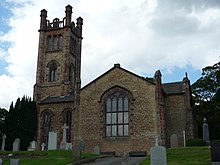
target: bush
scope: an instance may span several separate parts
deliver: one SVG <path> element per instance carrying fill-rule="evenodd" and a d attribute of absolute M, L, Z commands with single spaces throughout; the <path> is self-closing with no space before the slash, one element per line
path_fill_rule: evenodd
<path fill-rule="evenodd" d="M 188 141 L 187 139 L 186 146 L 206 146 L 206 142 L 204 140 L 200 139 L 189 139 Z"/>

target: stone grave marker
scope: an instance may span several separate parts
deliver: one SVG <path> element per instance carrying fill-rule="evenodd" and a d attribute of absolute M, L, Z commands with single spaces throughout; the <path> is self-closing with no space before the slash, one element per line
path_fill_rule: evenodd
<path fill-rule="evenodd" d="M 96 154 L 100 154 L 100 147 L 98 145 L 94 147 L 94 153 Z"/>
<path fill-rule="evenodd" d="M 150 155 L 151 161 L 151 165 L 167 165 L 166 149 L 165 147 L 159 146 L 154 146 L 156 147 L 152 147 L 150 150 L 151 156 Z"/>
<path fill-rule="evenodd" d="M 67 129 L 69 128 L 66 124 L 66 122 L 63 127 L 62 126 L 63 132 L 62 140 L 60 144 L 60 149 L 66 149 L 67 147 L 66 136 L 67 138 Z"/>
<path fill-rule="evenodd" d="M 49 132 L 48 146 L 48 150 L 56 150 L 57 148 L 57 133 L 53 131 Z"/>
<path fill-rule="evenodd" d="M 72 150 L 72 143 L 66 143 L 66 150 Z"/>
<path fill-rule="evenodd" d="M 207 124 L 207 120 L 205 117 L 203 120 L 204 124 L 203 122 L 203 139 L 208 145 L 210 143 L 209 132 L 209 125 Z"/>
<path fill-rule="evenodd" d="M 3 165 L 3 161 L 4 160 L 0 159 L 0 165 Z"/>
<path fill-rule="evenodd" d="M 13 151 L 19 151 L 20 149 L 20 139 L 18 138 L 16 138 L 13 143 Z"/>
<path fill-rule="evenodd" d="M 220 143 L 212 142 L 211 147 L 211 155 L 212 165 L 220 165 Z"/>
<path fill-rule="evenodd" d="M 46 144 L 44 143 L 41 144 L 41 149 L 42 151 L 46 149 L 45 148 Z"/>
<path fill-rule="evenodd" d="M 122 156 L 122 160 L 121 165 L 128 165 L 128 161 L 129 153 L 128 152 L 124 152 Z"/>
<path fill-rule="evenodd" d="M 4 151 L 5 147 L 5 141 L 6 137 L 5 133 L 2 137 L 2 143 L 1 150 Z"/>
<path fill-rule="evenodd" d="M 10 159 L 10 165 L 19 165 L 20 163 L 19 159 Z"/>
<path fill-rule="evenodd" d="M 172 134 L 170 140 L 171 149 L 172 148 L 177 148 L 178 146 L 178 138 L 176 134 Z"/>
<path fill-rule="evenodd" d="M 31 143 L 30 141 L 30 146 L 28 147 L 28 151 L 33 151 L 37 149 L 37 142 L 36 141 L 32 141 Z"/>

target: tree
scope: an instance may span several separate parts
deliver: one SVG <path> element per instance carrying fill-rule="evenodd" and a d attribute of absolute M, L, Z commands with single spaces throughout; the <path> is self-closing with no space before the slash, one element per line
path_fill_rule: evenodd
<path fill-rule="evenodd" d="M 16 138 L 20 138 L 20 149 L 23 150 L 27 150 L 27 148 L 32 140 L 34 139 L 35 133 L 37 126 L 37 116 L 36 103 L 29 98 L 28 98 L 24 96 L 22 99 L 18 98 L 15 104 L 15 106 L 13 106 L 13 101 L 10 107 L 8 115 L 5 123 L 7 140 L 6 138 L 6 149 L 8 150 L 12 150 L 13 142 Z"/>
<path fill-rule="evenodd" d="M 5 119 L 8 113 L 9 112 L 5 109 L 0 108 L 0 147 L 2 142 L 2 137 L 5 133 L 6 132 L 5 125 Z"/>
<path fill-rule="evenodd" d="M 220 139 L 220 119 L 219 121 L 220 115 L 220 85 L 220 61 L 212 66 L 208 66 L 202 69 L 202 75 L 192 86 L 192 91 L 194 99 L 195 105 L 195 115 L 199 128 L 200 137 L 202 133 L 201 130 L 204 117 L 207 118 L 210 128 L 210 135 L 211 139 Z"/>

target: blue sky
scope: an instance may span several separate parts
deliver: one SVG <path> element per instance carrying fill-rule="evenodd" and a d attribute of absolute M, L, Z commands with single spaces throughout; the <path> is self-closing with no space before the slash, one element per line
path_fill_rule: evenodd
<path fill-rule="evenodd" d="M 69 4 L 73 6 L 73 21 L 80 16 L 84 19 L 83 32 L 82 65 L 82 87 L 92 80 L 115 65 L 113 63 L 120 63 L 122 67 L 141 76 L 152 77 L 156 70 L 160 69 L 162 74 L 163 82 L 181 81 L 187 72 L 192 84 L 201 76 L 201 69 L 206 66 L 216 64 L 220 59 L 220 47 L 219 43 L 220 29 L 220 1 L 216 0 L 137 0 L 92 0 L 30 0 L 1 0 L 0 5 L 0 107 L 8 108 L 11 102 L 24 95 L 32 96 L 35 79 L 38 43 L 38 34 L 40 18 L 40 10 L 45 8 L 48 12 L 48 18 L 51 22 L 55 17 L 62 19 L 65 14 L 65 6 Z"/>

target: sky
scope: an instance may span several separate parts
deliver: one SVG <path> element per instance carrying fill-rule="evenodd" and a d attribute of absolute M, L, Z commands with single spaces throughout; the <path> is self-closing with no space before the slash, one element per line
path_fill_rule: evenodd
<path fill-rule="evenodd" d="M 24 95 L 33 96 L 33 87 L 36 81 L 36 71 L 38 48 L 38 42 L 40 22 L 40 11 L 45 8 L 48 12 L 48 19 L 51 21 L 57 17 L 61 19 L 65 16 L 65 8 L 69 3 L 73 8 L 73 22 L 80 16 L 84 19 L 83 30 L 82 61 L 81 76 L 82 74 L 82 87 L 114 66 L 115 63 L 119 63 L 124 68 L 141 76 L 149 77 L 153 77 L 156 70 L 160 70 L 162 74 L 162 81 L 166 82 L 181 81 L 187 72 L 192 84 L 201 76 L 201 69 L 206 66 L 212 65 L 216 63 L 220 60 L 220 46 L 219 42 L 220 34 L 220 0 L 112 0 L 0 0 L 0 107 L 8 109 L 11 102 Z"/>

